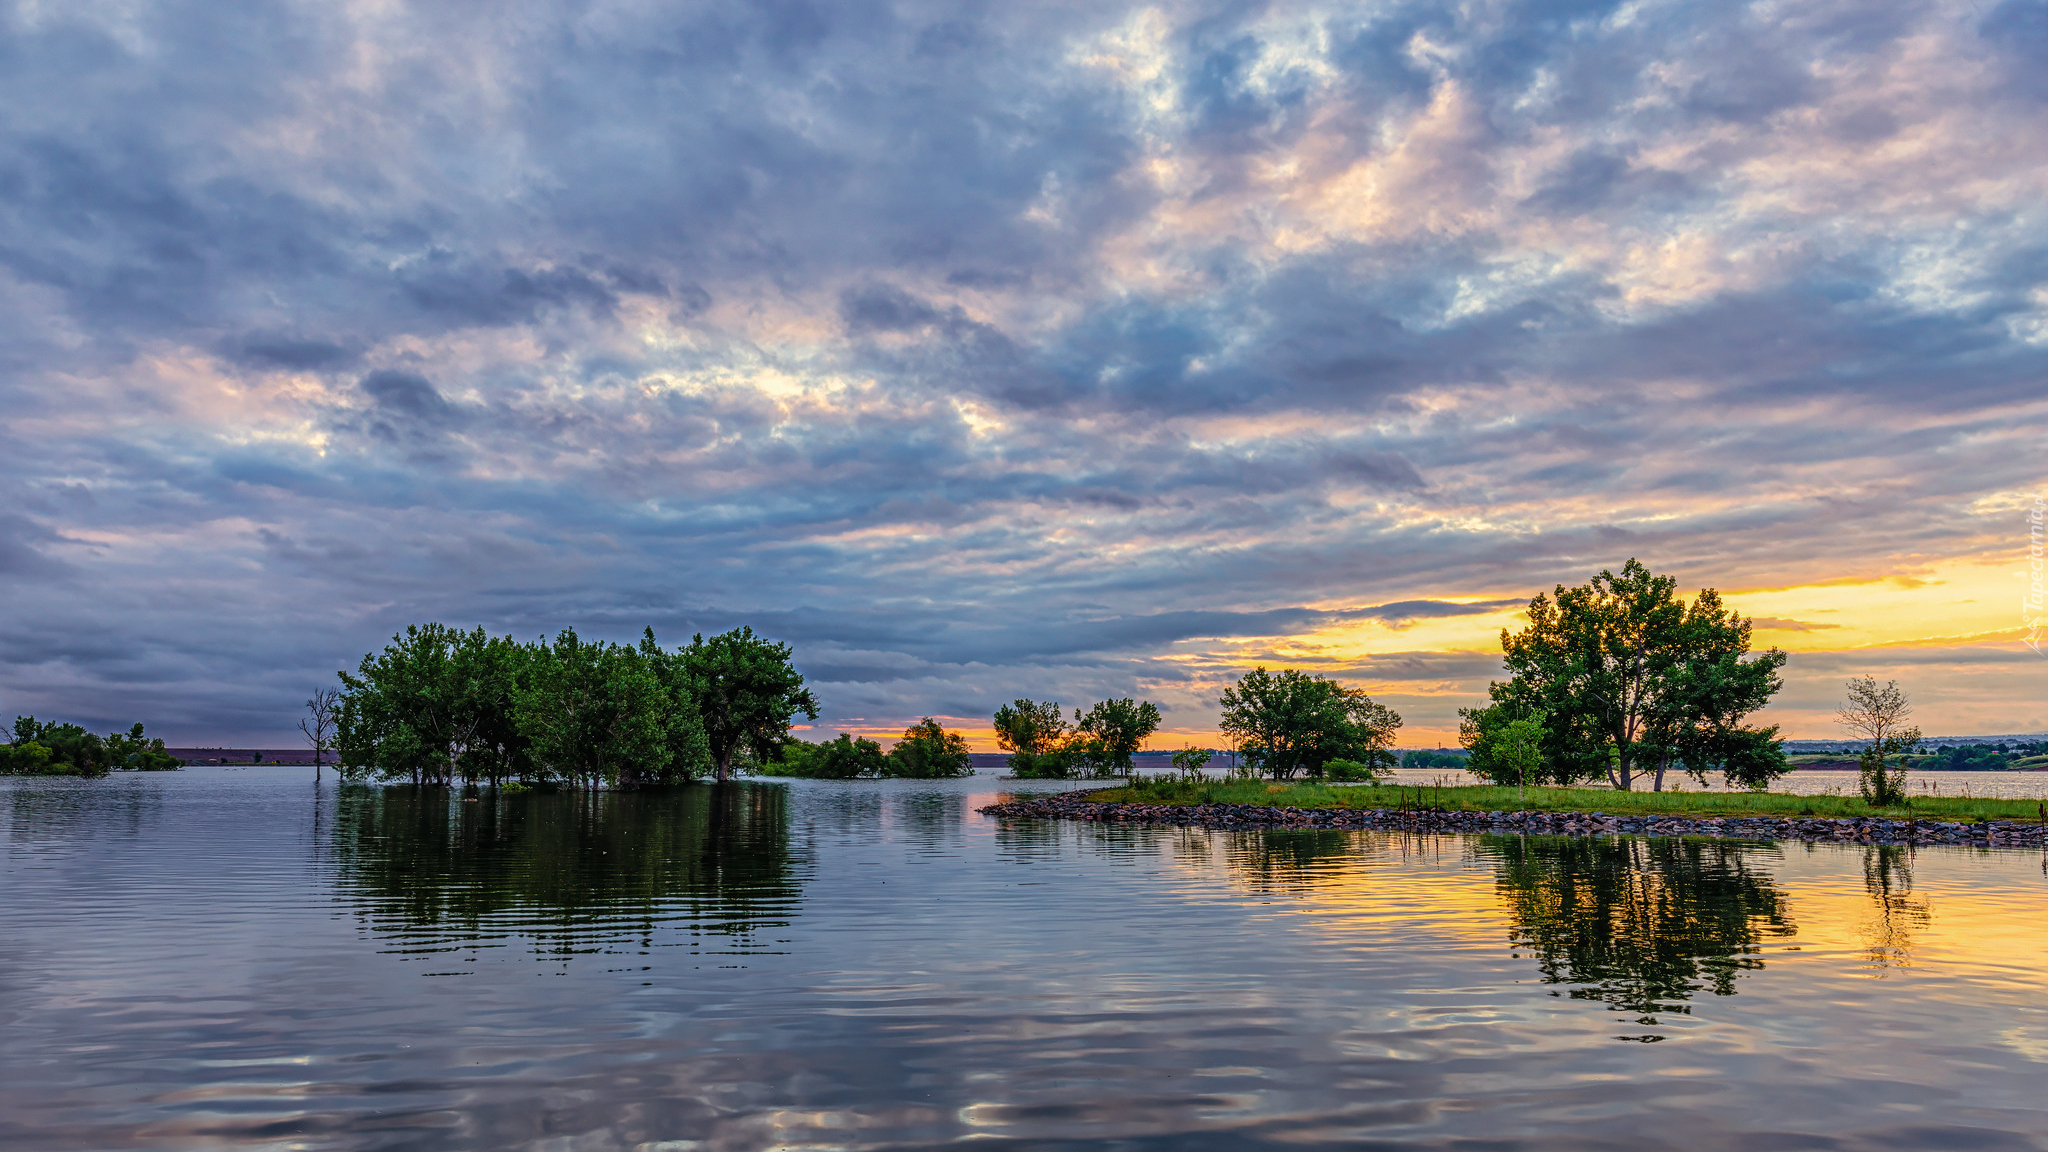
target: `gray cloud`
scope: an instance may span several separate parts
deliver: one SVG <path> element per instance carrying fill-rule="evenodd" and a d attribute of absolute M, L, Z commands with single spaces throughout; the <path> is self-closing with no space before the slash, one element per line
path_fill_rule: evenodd
<path fill-rule="evenodd" d="M 1966 25 L 1940 13 L 1858 0 L 1769 17 L 1722 7 L 1555 3 L 1335 7 L 703 4 L 534 7 L 514 26 L 488 7 L 449 5 L 361 13 L 159 0 L 111 16 L 77 7 L 0 14 L 0 487 L 20 511 L 0 524 L 0 575 L 13 597 L 0 637 L 0 704 L 118 722 L 142 711 L 189 738 L 277 737 L 305 688 L 409 621 L 434 617 L 534 636 L 568 624 L 625 639 L 650 622 L 669 639 L 745 621 L 796 642 L 837 714 L 892 720 L 1036 695 L 1150 691 L 1195 725 L 1232 659 L 1315 628 L 1390 629 L 1502 608 L 1635 554 L 1702 584 L 1786 583 L 2000 548 L 2002 498 L 2033 484 L 2048 342 L 2040 3 L 2007 0 Z M 1408 653 L 1351 660 L 1345 673 L 1405 687 L 1438 722 L 1484 681 L 1486 656 Z"/>

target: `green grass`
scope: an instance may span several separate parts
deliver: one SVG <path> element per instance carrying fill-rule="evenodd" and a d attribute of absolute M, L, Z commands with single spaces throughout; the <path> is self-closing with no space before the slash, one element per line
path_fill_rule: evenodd
<path fill-rule="evenodd" d="M 1884 817 L 1955 821 L 2048 819 L 2048 806 L 2039 801 L 1951 797 L 1913 797 L 1909 807 L 1876 809 L 1854 796 L 1809 796 L 1775 793 L 1680 791 L 1623 792 L 1602 788 L 1516 788 L 1489 786 L 1336 786 L 1312 783 L 1279 784 L 1262 781 L 1185 782 L 1161 778 L 1099 791 L 1092 796 L 1102 801 L 1184 805 L 1212 803 L 1256 804 L 1301 808 L 1389 808 L 1406 806 L 1478 811 L 1597 811 L 1611 815 Z"/>

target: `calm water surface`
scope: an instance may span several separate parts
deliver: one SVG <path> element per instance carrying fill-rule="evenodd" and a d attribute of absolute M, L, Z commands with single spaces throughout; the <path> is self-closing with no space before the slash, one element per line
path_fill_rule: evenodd
<path fill-rule="evenodd" d="M 402 789 L 316 792 L 303 769 L 206 770 L 92 782 L 0 782 L 0 1147 L 12 1149 L 908 1149 L 976 1139 L 1033 1148 L 2048 1148 L 2048 881 L 2040 853 L 1360 833 L 1207 833 L 988 820 L 971 812 L 1006 786 L 990 781 L 706 785 L 661 795 L 456 798 Z"/>

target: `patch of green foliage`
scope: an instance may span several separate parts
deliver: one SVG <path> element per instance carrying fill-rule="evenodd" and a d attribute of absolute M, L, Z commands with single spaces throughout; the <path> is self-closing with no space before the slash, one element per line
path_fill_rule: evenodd
<path fill-rule="evenodd" d="M 774 760 L 798 713 L 816 719 L 817 705 L 792 665 L 788 646 L 757 637 L 744 627 L 672 650 L 661 648 L 649 628 L 638 646 L 585 641 L 566 628 L 554 640 L 529 643 L 431 624 L 409 627 L 379 653 L 366 655 L 353 675 L 344 672 L 335 714 L 335 744 L 344 781 L 409 781 L 414 784 L 503 783 L 633 786 L 679 783 L 711 772 L 725 780 L 736 762 Z"/>
<path fill-rule="evenodd" d="M 816 743 L 793 739 L 783 746 L 779 758 L 759 765 L 754 771 L 762 776 L 837 779 L 873 778 L 884 775 L 888 758 L 880 743 L 841 732 L 835 740 Z"/>
<path fill-rule="evenodd" d="M 66 776 L 99 777 L 113 771 L 167 771 L 179 769 L 181 762 L 166 752 L 162 739 L 146 737 L 143 723 L 134 724 L 128 732 L 101 736 L 75 724 L 36 721 L 32 716 L 17 716 L 12 727 L 12 742 L 0 748 L 0 775 Z"/>
<path fill-rule="evenodd" d="M 1503 811 L 1600 812 L 1610 815 L 1825 817 L 1877 816 L 1949 821 L 1995 819 L 2031 821 L 2048 817 L 2039 801 L 1917 796 L 1908 807 L 1874 809 L 1857 796 L 1815 796 L 1765 792 L 1629 791 L 1595 788 L 1530 787 L 1519 796 L 1517 788 L 1504 786 L 1335 786 L 1313 783 L 1276 783 L 1262 780 L 1187 782 L 1164 777 L 1136 780 L 1127 785 L 1090 793 L 1093 800 L 1168 805 L 1253 804 L 1295 808 L 1439 808 L 1458 811 Z"/>
<path fill-rule="evenodd" d="M 889 754 L 883 771 L 886 775 L 910 778 L 946 778 L 972 775 L 971 758 L 964 738 L 945 729 L 934 718 L 926 717 L 910 727 Z"/>

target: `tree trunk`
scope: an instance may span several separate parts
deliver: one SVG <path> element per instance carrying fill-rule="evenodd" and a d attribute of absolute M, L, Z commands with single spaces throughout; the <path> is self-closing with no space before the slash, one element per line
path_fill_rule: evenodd
<path fill-rule="evenodd" d="M 1670 757 L 1668 751 L 1659 756 L 1655 772 L 1653 787 L 1654 792 L 1663 792 L 1665 775 L 1669 765 Z"/>
<path fill-rule="evenodd" d="M 716 782 L 723 784 L 729 780 L 732 751 L 728 750 L 720 755 L 717 765 Z"/>

